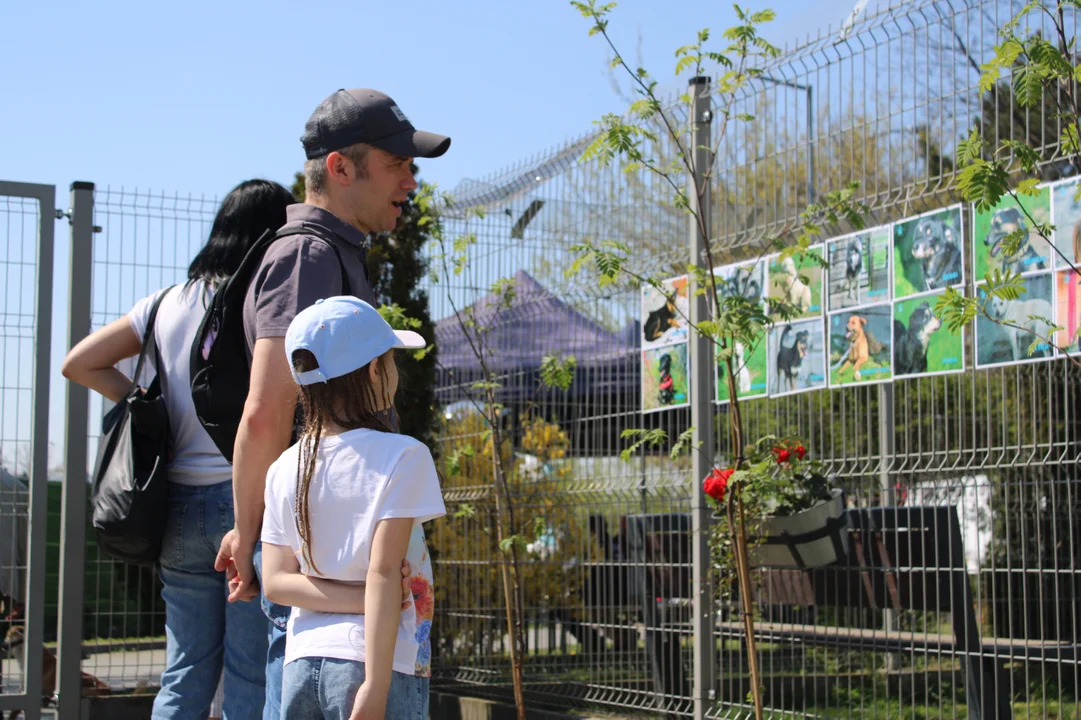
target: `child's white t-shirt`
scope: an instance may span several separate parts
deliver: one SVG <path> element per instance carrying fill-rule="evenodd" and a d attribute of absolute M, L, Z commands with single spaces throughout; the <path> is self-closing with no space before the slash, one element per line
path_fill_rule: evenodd
<path fill-rule="evenodd" d="M 383 519 L 415 518 L 407 555 L 412 571 L 413 603 L 402 611 L 394 654 L 393 669 L 401 673 L 430 677 L 430 631 L 434 609 L 432 570 L 421 523 L 446 514 L 433 457 L 427 447 L 412 437 L 360 428 L 320 439 L 316 467 L 309 488 L 310 551 L 319 573 L 312 572 L 303 555 L 295 516 L 299 444 L 292 445 L 269 468 L 265 492 L 265 509 L 261 537 L 263 542 L 290 547 L 297 555 L 303 573 L 326 579 L 360 583 L 366 580 L 375 526 Z M 288 624 L 285 663 L 304 657 L 322 657 L 364 662 L 364 615 L 322 613 L 293 607 Z"/>

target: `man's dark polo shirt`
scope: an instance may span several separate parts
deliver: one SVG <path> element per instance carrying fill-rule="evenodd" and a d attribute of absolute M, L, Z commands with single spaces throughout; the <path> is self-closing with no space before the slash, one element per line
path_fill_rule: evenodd
<path fill-rule="evenodd" d="M 288 206 L 286 227 L 307 222 L 321 225 L 336 235 L 335 245 L 341 256 L 341 264 L 331 248 L 322 240 L 313 236 L 295 235 L 273 241 L 249 286 L 243 309 L 243 313 L 248 359 L 250 363 L 256 340 L 261 338 L 284 337 L 291 322 L 298 313 L 320 299 L 342 294 L 342 266 L 349 280 L 351 294 L 378 308 L 365 271 L 365 234 L 327 211 L 309 204 L 299 203 Z"/>

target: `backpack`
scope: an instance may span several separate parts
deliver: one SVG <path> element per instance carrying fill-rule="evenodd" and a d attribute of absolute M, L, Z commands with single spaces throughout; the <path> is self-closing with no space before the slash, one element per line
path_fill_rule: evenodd
<path fill-rule="evenodd" d="M 267 230 L 250 248 L 236 271 L 214 294 L 192 343 L 190 357 L 190 380 L 193 403 L 198 419 L 216 446 L 228 462 L 232 463 L 235 439 L 250 386 L 250 367 L 247 355 L 243 308 L 248 288 L 270 245 L 278 239 L 295 235 L 313 236 L 329 245 L 341 264 L 342 295 L 353 294 L 333 232 L 317 224 L 301 223 L 280 229 L 276 232 Z"/>

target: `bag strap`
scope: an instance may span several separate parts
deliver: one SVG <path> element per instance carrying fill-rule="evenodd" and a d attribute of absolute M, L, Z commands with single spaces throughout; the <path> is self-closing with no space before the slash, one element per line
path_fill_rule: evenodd
<path fill-rule="evenodd" d="M 336 243 L 341 239 L 337 234 L 327 228 L 311 222 L 303 221 L 293 226 L 278 231 L 276 238 L 298 235 L 308 235 L 313 236 L 321 240 L 331 248 L 337 257 L 341 271 L 342 295 L 352 295 L 352 290 L 340 251 Z M 366 279 L 369 277 L 366 257 L 362 256 L 361 261 Z"/>
<path fill-rule="evenodd" d="M 167 288 L 156 298 L 152 305 L 142 340 L 141 350 L 132 380 L 133 384 L 137 384 L 148 352 L 153 352 L 153 360 L 157 376 L 164 392 L 165 379 L 160 367 L 160 356 L 154 332 L 157 314 L 160 306 L 166 295 L 173 289 L 175 285 Z"/>

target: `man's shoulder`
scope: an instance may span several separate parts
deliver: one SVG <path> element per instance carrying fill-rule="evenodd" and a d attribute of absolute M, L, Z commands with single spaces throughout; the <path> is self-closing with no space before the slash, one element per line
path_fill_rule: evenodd
<path fill-rule="evenodd" d="M 327 240 L 313 232 L 309 232 L 304 227 L 304 231 L 277 238 L 270 243 L 263 257 L 262 264 L 264 266 L 284 261 L 295 262 L 309 260 L 320 263 L 331 261 L 337 262 L 335 249 L 331 246 Z"/>

